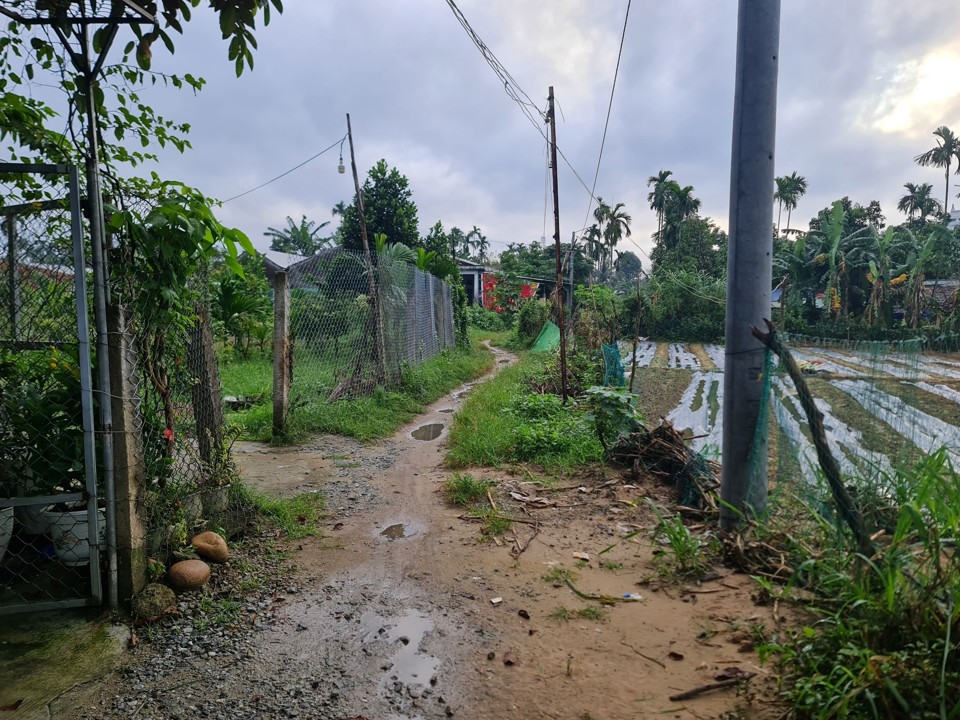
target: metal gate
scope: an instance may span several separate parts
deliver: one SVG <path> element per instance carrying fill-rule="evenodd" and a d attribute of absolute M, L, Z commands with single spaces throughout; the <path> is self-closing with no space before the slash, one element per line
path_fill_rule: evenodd
<path fill-rule="evenodd" d="M 102 604 L 101 549 L 105 547 L 105 516 L 100 507 L 96 455 L 87 284 L 78 172 L 76 166 L 0 163 L 0 440 L 0 614 Z"/>

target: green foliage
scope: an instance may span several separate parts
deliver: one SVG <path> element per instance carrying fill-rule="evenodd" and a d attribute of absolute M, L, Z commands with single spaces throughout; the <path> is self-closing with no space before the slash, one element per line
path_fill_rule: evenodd
<path fill-rule="evenodd" d="M 261 352 L 266 351 L 272 338 L 272 304 L 269 286 L 260 256 L 244 253 L 239 260 L 245 272 L 242 277 L 222 266 L 213 271 L 211 279 L 211 311 L 217 333 L 222 337 L 226 346 L 242 358 L 247 358 L 254 343 Z"/>
<path fill-rule="evenodd" d="M 519 243 L 509 243 L 506 249 L 501 252 L 498 259 L 500 272 L 509 277 L 524 277 L 544 279 L 556 279 L 556 255 L 555 244 L 535 242 L 526 245 Z M 582 244 L 577 244 L 574 255 L 574 284 L 582 284 L 587 282 L 593 268 L 593 263 L 586 253 Z M 570 249 L 570 243 L 561 243 L 561 256 L 567 259 Z M 568 278 L 569 264 L 564 276 Z"/>
<path fill-rule="evenodd" d="M 425 407 L 461 384 L 480 376 L 492 367 L 493 357 L 488 348 L 478 344 L 466 350 L 456 349 L 448 350 L 416 366 L 409 366 L 403 370 L 399 387 L 394 392 L 378 388 L 372 396 L 328 402 L 319 395 L 313 395 L 291 412 L 284 438 L 272 438 L 272 406 L 268 403 L 270 392 L 260 393 L 261 402 L 250 409 L 232 413 L 228 421 L 247 437 L 264 441 L 292 443 L 310 434 L 326 432 L 354 437 L 360 440 L 370 440 L 387 436 L 422 412 Z M 248 363 L 231 363 L 224 366 L 224 388 L 260 387 L 271 378 L 268 358 Z"/>
<path fill-rule="evenodd" d="M 454 319 L 455 345 L 462 350 L 470 348 L 468 301 L 466 290 L 459 278 L 455 277 L 449 281 Z"/>
<path fill-rule="evenodd" d="M 462 410 L 455 415 L 450 435 L 447 465 L 454 468 L 475 465 L 499 466 L 506 463 L 529 462 L 548 468 L 568 468 L 602 460 L 602 450 L 591 429 L 586 414 L 568 403 L 565 407 L 557 397 L 529 392 L 530 383 L 542 373 L 546 359 L 540 353 L 527 354 L 517 363 L 501 371 L 491 380 L 476 388 L 469 396 Z"/>
<path fill-rule="evenodd" d="M 691 532 L 684 523 L 679 513 L 670 518 L 665 517 L 649 499 L 648 504 L 657 518 L 657 525 L 654 532 L 655 539 L 663 545 L 665 549 L 656 553 L 657 557 L 666 560 L 665 573 L 685 577 L 698 577 L 706 572 L 715 556 L 717 542 L 706 540 Z"/>
<path fill-rule="evenodd" d="M 791 583 L 815 594 L 813 622 L 798 632 L 782 633 L 762 649 L 762 657 L 776 657 L 787 677 L 785 694 L 801 718 L 960 718 L 955 689 L 960 686 L 960 652 L 956 647 L 960 616 L 960 562 L 953 543 L 960 518 L 960 481 L 943 450 L 923 459 L 916 466 L 870 483 L 858 482 L 857 496 L 869 525 L 886 529 L 875 554 L 869 558 L 858 555 L 848 535 L 812 509 L 799 533 L 795 518 L 786 518 L 791 532 L 783 539 L 805 538 L 786 547 L 789 564 L 798 569 Z"/>
<path fill-rule="evenodd" d="M 242 483 L 233 483 L 231 487 L 231 502 L 234 506 L 255 509 L 272 523 L 279 527 L 287 537 L 294 539 L 316 535 L 319 529 L 318 524 L 325 516 L 325 506 L 323 496 L 317 493 L 308 493 L 289 498 L 278 498 L 256 492 Z"/>
<path fill-rule="evenodd" d="M 0 496 L 12 496 L 27 490 L 36 494 L 48 494 L 58 491 L 77 492 L 83 487 L 84 469 L 83 425 L 79 373 L 77 356 L 54 348 L 46 350 L 29 350 L 12 353 L 8 351 L 0 352 Z"/>
<path fill-rule="evenodd" d="M 460 507 L 469 507 L 486 498 L 486 493 L 491 484 L 486 480 L 475 478 L 469 474 L 454 473 L 444 481 L 443 492 L 446 499 L 449 503 Z"/>
<path fill-rule="evenodd" d="M 280 229 L 270 227 L 264 232 L 264 236 L 271 239 L 270 250 L 304 256 L 311 256 L 315 254 L 321 249 L 333 245 L 334 241 L 332 237 L 323 237 L 318 234 L 330 223 L 324 222 L 317 226 L 314 220 L 308 220 L 304 214 L 298 224 L 290 216 L 286 217 L 287 227 Z"/>
<path fill-rule="evenodd" d="M 482 330 L 494 332 L 499 332 L 510 329 L 511 325 L 508 317 L 495 312 L 478 305 L 469 305 L 466 309 L 466 315 L 469 326 Z"/>
<path fill-rule="evenodd" d="M 515 319 L 515 346 L 522 349 L 530 347 L 537 338 L 545 323 L 550 319 L 551 311 L 551 305 L 548 301 L 533 298 L 520 302 Z"/>
<path fill-rule="evenodd" d="M 482 523 L 481 533 L 485 539 L 490 539 L 504 535 L 513 526 L 513 521 L 508 517 L 493 508 L 486 508 L 486 509 L 473 512 L 470 516 L 479 519 Z"/>
<path fill-rule="evenodd" d="M 618 444 L 619 440 L 641 428 L 644 419 L 637 407 L 637 397 L 626 389 L 610 387 L 594 386 L 586 391 L 586 405 L 592 415 L 592 424 L 598 439 L 606 452 Z"/>
<path fill-rule="evenodd" d="M 384 234 L 390 243 L 400 243 L 412 249 L 420 246 L 418 211 L 407 178 L 395 168 L 389 168 L 385 160 L 381 159 L 369 172 L 363 186 L 364 210 L 368 236 L 371 242 L 376 234 Z M 357 203 L 355 197 L 343 216 L 342 231 L 344 248 L 360 252 L 363 248 Z"/>
<path fill-rule="evenodd" d="M 680 340 L 690 342 L 712 342 L 724 336 L 726 293 L 725 280 L 714 278 L 705 274 L 684 271 L 672 272 L 661 271 L 642 287 L 639 306 L 635 295 L 626 297 L 622 331 L 625 336 L 632 336 L 635 313 L 640 312 L 640 334 L 659 340 Z"/>

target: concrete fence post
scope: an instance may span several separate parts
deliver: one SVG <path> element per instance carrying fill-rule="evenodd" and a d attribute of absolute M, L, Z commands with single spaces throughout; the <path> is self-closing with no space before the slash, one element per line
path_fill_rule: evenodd
<path fill-rule="evenodd" d="M 142 433 L 142 420 L 137 362 L 129 308 L 112 305 L 108 309 L 111 402 L 112 410 L 114 491 L 115 495 L 118 598 L 127 600 L 144 588 L 147 581 L 147 560 L 146 473 Z"/>

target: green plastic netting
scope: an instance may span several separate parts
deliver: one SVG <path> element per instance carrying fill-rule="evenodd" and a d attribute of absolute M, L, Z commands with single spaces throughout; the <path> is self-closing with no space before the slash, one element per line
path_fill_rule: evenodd
<path fill-rule="evenodd" d="M 605 366 L 605 370 L 603 382 L 603 386 L 611 386 L 622 387 L 626 384 L 623 365 L 621 361 L 620 350 L 618 344 L 603 344 L 602 348 Z"/>
<path fill-rule="evenodd" d="M 548 320 L 543 327 L 540 333 L 532 346 L 532 350 L 540 352 L 554 350 L 559 347 L 560 339 L 560 332 L 558 326 Z"/>

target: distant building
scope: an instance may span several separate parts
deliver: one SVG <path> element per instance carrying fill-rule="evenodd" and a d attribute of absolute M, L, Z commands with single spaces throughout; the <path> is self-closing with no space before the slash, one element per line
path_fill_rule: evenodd
<path fill-rule="evenodd" d="M 960 223 L 960 209 L 952 207 L 949 213 L 949 218 L 947 222 L 947 229 L 954 230 Z"/>

